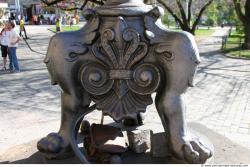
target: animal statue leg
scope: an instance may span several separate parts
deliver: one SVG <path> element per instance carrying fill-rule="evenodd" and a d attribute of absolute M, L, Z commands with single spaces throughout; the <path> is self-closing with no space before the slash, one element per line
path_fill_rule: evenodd
<path fill-rule="evenodd" d="M 191 135 L 187 131 L 187 125 L 185 118 L 186 108 L 183 95 L 189 86 L 193 86 L 193 80 L 197 67 L 200 62 L 199 52 L 193 35 L 186 32 L 176 32 L 167 30 L 163 25 L 160 18 L 164 12 L 161 8 L 157 7 L 151 11 L 149 15 L 145 17 L 145 26 L 147 30 L 146 34 L 151 43 L 152 44 L 156 44 L 155 52 L 158 53 L 154 56 L 158 59 L 158 64 L 161 65 L 163 73 L 163 79 L 155 100 L 156 106 L 163 125 L 168 137 L 167 140 L 174 154 L 181 159 L 185 160 L 189 163 L 204 163 L 212 156 L 212 152 L 210 148 L 204 144 L 198 139 L 191 138 Z"/>
<path fill-rule="evenodd" d="M 146 113 L 141 113 L 137 114 L 137 118 L 136 119 L 128 118 L 124 119 L 123 124 L 126 126 L 130 126 L 131 127 L 135 126 L 139 126 L 143 125 L 143 121 L 145 118 L 147 113 L 145 112 Z"/>
<path fill-rule="evenodd" d="M 207 159 L 208 159 L 212 156 L 212 152 L 210 148 L 204 144 L 198 139 L 191 138 L 187 131 L 187 124 L 185 120 L 185 116 L 186 108 L 183 95 L 187 88 L 188 88 L 188 84 L 185 82 L 188 75 L 184 73 L 186 72 L 178 73 L 180 71 L 181 65 L 173 67 L 173 70 L 165 70 L 167 74 L 166 77 L 168 79 L 169 83 L 165 85 L 161 92 L 158 92 L 156 99 L 156 107 L 168 137 L 169 146 L 170 146 L 173 152 L 177 157 L 190 163 L 205 163 Z"/>
<path fill-rule="evenodd" d="M 61 155 L 65 153 L 73 151 L 72 150 L 70 144 L 70 133 L 72 129 L 71 128 L 74 120 L 73 119 L 77 112 L 81 111 L 80 110 L 89 105 L 90 104 L 87 105 L 85 102 L 85 106 L 82 105 L 80 100 L 79 97 L 70 94 L 64 93 L 62 93 L 61 98 L 61 124 L 60 129 L 58 133 L 52 133 L 50 134 L 46 137 L 40 140 L 37 145 L 39 151 L 45 154 L 46 157 L 50 159 L 56 158 Z M 75 129 L 73 130 L 77 130 L 79 129 Z"/>

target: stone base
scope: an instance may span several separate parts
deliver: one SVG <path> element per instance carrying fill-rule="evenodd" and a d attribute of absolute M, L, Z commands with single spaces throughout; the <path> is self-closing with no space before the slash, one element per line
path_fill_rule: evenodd
<path fill-rule="evenodd" d="M 150 141 L 151 134 L 151 130 L 150 130 L 144 129 L 146 130 L 138 130 L 128 131 L 127 134 L 128 139 L 129 143 L 129 148 L 135 153 L 143 153 L 148 152 L 146 151 L 150 149 L 151 142 Z"/>
<path fill-rule="evenodd" d="M 171 155 L 168 145 L 167 146 L 166 134 L 165 132 L 153 133 L 152 131 L 151 136 L 151 151 L 150 149 L 151 156 L 155 158 L 170 157 Z"/>
<path fill-rule="evenodd" d="M 214 147 L 214 152 L 213 160 L 207 163 L 212 164 L 250 164 L 250 150 L 247 149 L 234 143 L 228 139 L 207 128 L 202 125 L 196 123 L 192 123 L 188 125 L 193 131 L 196 135 L 203 134 L 202 140 L 207 143 L 213 143 Z M 80 163 L 76 157 L 72 157 L 67 159 L 57 160 L 48 160 L 43 157 L 42 154 L 37 151 L 36 147 L 37 141 L 32 141 L 32 142 L 11 148 L 5 151 L 0 151 L 0 164 L 6 164 L 10 163 L 15 164 L 72 164 L 76 164 Z M 176 164 L 185 163 L 171 157 L 153 158 L 149 152 L 141 154 L 136 154 L 131 151 L 128 151 L 122 155 L 122 163 L 127 164 L 164 164 L 162 163 L 171 164 Z"/>

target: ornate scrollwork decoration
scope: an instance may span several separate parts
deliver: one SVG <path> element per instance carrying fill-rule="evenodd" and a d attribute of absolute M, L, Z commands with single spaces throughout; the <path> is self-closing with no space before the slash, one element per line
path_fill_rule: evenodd
<path fill-rule="evenodd" d="M 165 45 L 161 45 L 159 44 L 155 49 L 155 51 L 156 55 L 161 57 L 163 59 L 167 61 L 172 62 L 175 58 L 174 53 L 169 51 L 169 46 Z"/>
<path fill-rule="evenodd" d="M 134 92 L 141 95 L 146 95 L 151 94 L 156 91 L 160 83 L 160 72 L 158 68 L 155 65 L 151 64 L 141 64 L 141 65 L 137 67 L 134 71 L 133 76 L 133 80 L 127 80 L 127 83 L 130 89 Z"/>
<path fill-rule="evenodd" d="M 73 62 L 75 61 L 80 57 L 78 56 L 83 55 L 87 53 L 88 52 L 88 48 L 83 44 L 80 42 L 76 43 L 73 43 L 68 51 L 69 53 L 68 57 L 64 58 L 69 62 Z"/>
<path fill-rule="evenodd" d="M 123 57 L 123 62 L 127 62 L 122 65 L 123 68 L 126 68 L 127 64 L 127 63 L 131 57 L 131 56 L 138 48 L 140 41 L 139 35 L 135 30 L 131 29 L 126 29 L 123 34 L 123 38 L 127 43 L 128 41 L 128 45 L 126 49 L 125 47 L 124 59 Z"/>
<path fill-rule="evenodd" d="M 106 68 L 100 64 L 96 63 L 90 63 L 84 66 L 83 67 L 81 71 L 81 80 L 82 84 L 86 90 L 90 93 L 94 95 L 102 95 L 110 91 L 114 83 L 114 80 L 110 80 L 109 78 L 109 74 L 108 73 L 107 68 Z"/>
<path fill-rule="evenodd" d="M 147 54 L 149 49 L 146 41 L 142 41 L 139 33 L 134 29 L 128 27 L 125 21 L 122 17 L 118 17 L 116 25 L 112 28 L 103 30 L 100 34 L 100 37 L 92 47 L 92 52 L 98 61 L 93 62 L 84 66 L 81 71 L 81 81 L 86 91 L 88 91 L 93 101 L 97 104 L 97 108 L 101 110 L 106 114 L 111 116 L 114 120 L 118 121 L 126 117 L 136 117 L 137 113 L 145 111 L 148 105 L 152 104 L 151 94 L 158 89 L 160 81 L 160 71 L 155 65 L 147 63 L 140 63 Z"/>
<path fill-rule="evenodd" d="M 79 30 L 74 32 L 74 37 L 75 42 L 71 43 L 73 42 L 70 40 L 64 42 L 65 48 L 68 48 L 67 53 L 68 53 L 66 58 L 65 56 L 66 61 L 71 62 L 77 61 L 79 57 L 84 55 L 89 51 L 88 46 L 89 45 L 93 44 L 93 42 L 97 35 L 97 31 L 99 27 L 100 21 L 99 17 L 94 15 L 91 15 L 91 19 L 90 20 L 84 27 Z M 58 36 L 56 35 L 60 36 L 60 34 L 55 35 Z M 63 34 L 62 32 L 61 34 Z M 79 38 L 80 37 L 82 38 Z"/>
<path fill-rule="evenodd" d="M 106 29 L 103 33 L 101 37 L 101 43 L 104 50 L 107 54 L 106 55 L 111 61 L 113 65 L 112 67 L 117 69 L 119 66 L 114 49 L 112 45 L 111 41 L 114 40 L 115 34 L 111 29 Z"/>

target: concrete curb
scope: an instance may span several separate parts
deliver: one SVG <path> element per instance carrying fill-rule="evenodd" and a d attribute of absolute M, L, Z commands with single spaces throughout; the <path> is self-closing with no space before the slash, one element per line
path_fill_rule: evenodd
<path fill-rule="evenodd" d="M 222 51 L 220 51 L 223 56 L 228 58 L 235 59 L 246 60 L 250 60 L 250 58 L 240 57 L 236 57 L 229 55 L 231 54 L 225 53 Z"/>
<path fill-rule="evenodd" d="M 50 28 L 48 29 L 47 30 L 55 34 L 57 33 Z"/>

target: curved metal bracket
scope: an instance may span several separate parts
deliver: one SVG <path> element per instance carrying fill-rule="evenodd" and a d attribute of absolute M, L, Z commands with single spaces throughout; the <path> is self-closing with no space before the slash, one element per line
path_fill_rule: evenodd
<path fill-rule="evenodd" d="M 72 148 L 75 154 L 81 162 L 85 164 L 89 164 L 90 163 L 87 159 L 86 157 L 87 157 L 79 148 L 77 142 L 77 137 L 78 131 L 75 129 L 79 129 L 81 121 L 86 115 L 92 112 L 96 109 L 96 104 L 95 104 L 90 107 L 89 107 L 83 112 L 84 113 L 80 112 L 77 114 L 75 116 L 73 120 L 71 125 L 70 142 Z"/>

